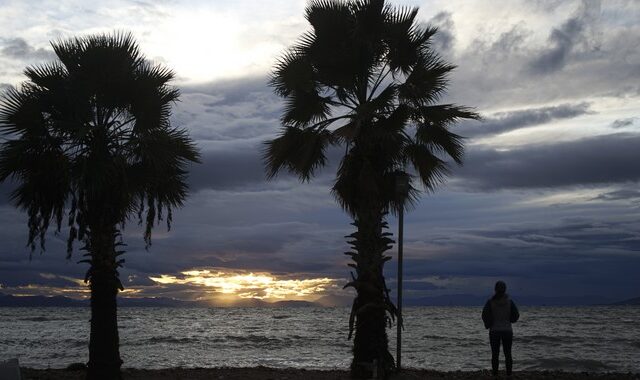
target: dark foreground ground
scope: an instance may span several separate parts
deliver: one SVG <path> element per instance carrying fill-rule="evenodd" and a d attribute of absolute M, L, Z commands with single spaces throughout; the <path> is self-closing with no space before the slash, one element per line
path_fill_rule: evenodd
<path fill-rule="evenodd" d="M 176 379 L 215 380 L 322 380 L 345 380 L 350 379 L 346 371 L 333 370 L 327 371 L 292 369 L 275 369 L 263 367 L 255 368 L 218 368 L 196 369 L 173 369 L 151 370 L 127 369 L 123 370 L 124 379 L 135 379 L 172 380 Z M 576 380 L 580 379 L 615 380 L 640 380 L 640 374 L 631 374 L 611 373 L 607 374 L 591 373 L 572 373 L 552 371 L 541 371 L 519 372 L 515 371 L 512 379 Z M 492 379 L 488 371 L 462 372 L 442 372 L 427 370 L 406 370 L 400 374 L 392 376 L 391 379 L 403 380 L 424 379 Z M 52 380 L 84 380 L 84 370 L 49 369 L 45 370 L 22 369 L 23 379 Z M 499 378 L 504 379 L 504 372 Z"/>

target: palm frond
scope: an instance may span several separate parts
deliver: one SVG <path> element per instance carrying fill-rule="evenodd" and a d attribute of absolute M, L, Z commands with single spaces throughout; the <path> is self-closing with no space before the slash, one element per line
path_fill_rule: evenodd
<path fill-rule="evenodd" d="M 420 107 L 417 112 L 419 121 L 416 133 L 416 141 L 426 145 L 436 151 L 444 152 L 458 164 L 462 164 L 462 159 L 464 152 L 464 138 L 448 130 L 449 126 L 462 119 L 478 119 L 479 115 L 467 107 L 462 107 L 450 104 L 427 106 Z"/>
<path fill-rule="evenodd" d="M 330 98 L 321 96 L 315 91 L 308 92 L 304 91 L 295 91 L 288 96 L 286 102 L 282 119 L 282 123 L 286 125 L 293 125 L 299 127 L 305 126 L 310 124 L 327 118 L 330 114 L 331 109 L 330 104 Z"/>
<path fill-rule="evenodd" d="M 418 106 L 426 104 L 432 104 L 438 100 L 445 92 L 448 80 L 448 74 L 456 67 L 445 63 L 438 57 L 434 56 L 427 59 L 421 59 L 415 64 L 405 82 L 398 86 L 399 94 L 399 99 L 404 102 L 412 103 Z"/>
<path fill-rule="evenodd" d="M 305 17 L 314 29 L 315 35 L 322 39 L 335 39 L 348 33 L 353 27 L 354 20 L 352 12 L 349 6 L 345 1 L 337 0 L 311 0 L 305 10 Z"/>
<path fill-rule="evenodd" d="M 314 175 L 316 170 L 325 165 L 327 160 L 325 152 L 328 146 L 335 143 L 335 139 L 330 131 L 323 129 L 303 129 L 290 126 L 284 128 L 280 136 L 272 140 L 265 142 L 265 148 L 263 152 L 263 156 L 266 166 L 267 178 L 274 178 L 282 169 L 286 169 L 291 173 L 296 175 L 303 181 L 307 181 Z"/>
<path fill-rule="evenodd" d="M 48 89 L 54 89 L 62 85 L 67 78 L 68 74 L 64 66 L 57 62 L 53 62 L 36 66 L 29 66 L 24 71 L 25 76 L 35 85 Z"/>
<path fill-rule="evenodd" d="M 355 19 L 354 37 L 362 42 L 366 42 L 375 50 L 370 50 L 370 53 L 377 54 L 376 48 L 380 48 L 381 42 L 381 37 L 384 32 L 384 26 L 385 22 L 388 17 L 387 12 L 391 9 L 385 5 L 385 1 L 381 0 L 357 0 L 350 3 L 352 12 Z"/>
<path fill-rule="evenodd" d="M 385 128 L 395 132 L 402 132 L 407 127 L 407 123 L 411 115 L 411 109 L 408 105 L 404 104 L 399 104 L 389 115 L 389 116 L 380 120 L 380 124 L 382 128 Z"/>
<path fill-rule="evenodd" d="M 334 198 L 341 208 L 352 216 L 356 216 L 359 209 L 364 206 L 369 208 L 373 205 L 382 209 L 387 209 L 389 198 L 392 194 L 387 193 L 388 187 L 386 186 L 388 173 L 394 170 L 393 163 L 386 159 L 382 152 L 375 152 L 379 154 L 362 154 L 359 147 L 354 147 L 341 160 L 331 192 Z M 383 160 L 387 170 L 380 170 L 380 164 Z M 393 154 L 393 150 L 388 148 L 387 153 Z"/>
<path fill-rule="evenodd" d="M 413 209 L 417 205 L 419 197 L 420 191 L 412 185 L 414 178 L 408 173 L 401 169 L 385 173 L 383 183 L 384 193 L 387 198 L 384 203 L 388 206 L 385 210 L 396 216 L 401 207 L 406 211 Z M 409 186 L 406 193 L 400 193 L 398 190 L 397 184 L 399 177 L 407 177 Z"/>
<path fill-rule="evenodd" d="M 335 129 L 333 132 L 334 137 L 342 142 L 349 144 L 354 140 L 358 133 L 359 127 L 361 123 L 357 121 L 350 120 L 350 121 L 343 125 Z"/>
<path fill-rule="evenodd" d="M 359 48 L 358 41 L 355 37 L 356 21 L 351 5 L 346 1 L 321 0 L 310 2 L 306 10 L 306 17 L 313 28 L 313 32 L 307 35 L 303 42 L 291 50 L 303 53 L 314 68 L 316 81 L 329 86 L 341 87 L 350 90 L 355 89 L 363 67 L 361 59 L 368 59 Z"/>
<path fill-rule="evenodd" d="M 382 90 L 378 95 L 369 101 L 363 104 L 359 107 L 358 112 L 361 116 L 362 119 L 366 120 L 380 114 L 383 115 L 393 111 L 397 97 L 397 86 L 393 84 L 390 84 Z"/>
<path fill-rule="evenodd" d="M 164 84 L 157 85 L 153 83 L 155 81 L 142 76 L 128 86 L 130 93 L 127 97 L 126 105 L 128 109 L 124 116 L 130 115 L 135 121 L 135 133 L 144 133 L 142 131 L 168 127 L 171 114 L 171 108 L 174 102 L 178 100 L 180 93 L 178 89 Z"/>
<path fill-rule="evenodd" d="M 77 37 L 69 39 L 60 39 L 51 43 L 53 49 L 57 57 L 69 72 L 80 73 L 85 73 L 93 71 L 94 75 L 98 73 L 102 70 L 95 70 L 100 64 L 101 59 L 107 60 L 102 62 L 102 68 L 118 69 L 127 68 L 133 68 L 139 66 L 144 60 L 132 34 L 127 32 L 117 32 L 112 34 L 105 34 L 91 35 L 83 37 Z M 119 66 L 113 66 L 112 63 L 119 63 Z"/>
<path fill-rule="evenodd" d="M 426 145 L 413 143 L 415 144 L 408 144 L 405 148 L 404 155 L 411 164 L 418 174 L 422 183 L 427 191 L 433 191 L 438 185 L 442 183 L 449 174 L 449 171 L 445 161 L 442 160 L 432 153 Z"/>
<path fill-rule="evenodd" d="M 420 41 L 415 38 L 416 30 L 415 19 L 417 15 L 418 8 L 403 7 L 389 12 L 385 24 L 384 39 L 388 49 L 386 57 L 389 66 L 394 72 L 399 70 L 406 75 L 410 72 L 418 59 L 422 50 L 422 45 Z"/>
<path fill-rule="evenodd" d="M 271 77 L 269 83 L 277 94 L 283 97 L 290 96 L 293 91 L 299 91 L 310 92 L 315 89 L 314 76 L 313 68 L 305 56 L 295 52 L 289 52 L 281 57 L 276 64 L 274 72 Z"/>
<path fill-rule="evenodd" d="M 434 151 L 439 152 L 443 152 L 453 159 L 457 164 L 461 165 L 464 153 L 464 138 L 447 130 L 447 128 L 441 125 L 427 123 L 419 125 L 416 132 L 416 141 Z"/>
<path fill-rule="evenodd" d="M 0 101 L 0 131 L 6 135 L 18 135 L 26 133 L 31 125 L 41 125 L 43 122 L 43 118 L 40 112 L 39 99 L 41 95 L 41 91 L 35 85 L 23 84 L 20 89 L 12 87 L 5 91 Z"/>
<path fill-rule="evenodd" d="M 481 119 L 480 115 L 471 108 L 463 106 L 459 106 L 454 104 L 443 104 L 437 105 L 422 106 L 417 108 L 416 113 L 417 119 L 429 123 L 447 126 L 458 122 L 463 119 L 470 119 L 477 120 Z"/>
<path fill-rule="evenodd" d="M 44 236 L 51 220 L 55 221 L 58 231 L 61 226 L 63 213 L 71 188 L 71 179 L 69 175 L 69 160 L 57 146 L 52 146 L 47 139 L 37 139 L 29 137 L 25 137 L 5 142 L 0 149 L 0 181 L 4 181 L 10 178 L 18 185 L 11 193 L 11 199 L 17 207 L 27 212 L 29 231 L 28 245 L 34 250 L 36 238 L 40 240 L 41 248 L 44 249 Z"/>
<path fill-rule="evenodd" d="M 433 36 L 438 32 L 438 28 L 431 26 L 427 26 L 422 28 L 416 28 L 411 31 L 411 38 L 417 46 L 422 47 L 424 56 L 428 56 L 435 53 L 430 49 L 430 41 Z"/>
<path fill-rule="evenodd" d="M 147 86 L 161 88 L 174 79 L 175 75 L 174 71 L 162 65 L 153 64 L 148 61 L 143 61 L 143 63 L 137 66 L 134 72 L 136 81 L 145 83 Z"/>

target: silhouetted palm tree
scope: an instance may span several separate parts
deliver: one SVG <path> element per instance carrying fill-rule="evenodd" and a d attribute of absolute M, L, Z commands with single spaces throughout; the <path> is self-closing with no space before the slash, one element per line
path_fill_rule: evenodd
<path fill-rule="evenodd" d="M 91 330 L 89 348 L 88 379 L 120 379 L 120 361 L 116 298 L 119 289 L 123 289 L 117 269 L 123 264 L 120 231 L 133 215 L 145 226 L 144 238 L 148 247 L 151 243 L 151 231 L 155 222 L 162 220 L 165 213 L 168 227 L 171 221 L 171 209 L 181 205 L 187 193 L 185 165 L 198 161 L 198 152 L 186 132 L 170 125 L 171 104 L 178 99 L 179 91 L 167 84 L 174 76 L 170 70 L 150 63 L 142 56 L 136 43 L 130 34 L 92 36 L 54 42 L 52 46 L 58 58 L 55 62 L 26 69 L 27 82 L 6 92 L 0 104 L 0 129 L 8 139 L 0 147 L 0 180 L 12 179 L 17 187 L 11 196 L 15 204 L 28 213 L 29 243 L 33 252 L 38 241 L 44 250 L 45 235 L 52 222 L 59 232 L 65 217 L 69 227 L 68 256 L 72 252 L 74 240 L 81 242 L 90 267 L 86 275 L 91 291 Z"/>
<path fill-rule="evenodd" d="M 380 0 L 341 1 L 337 0 L 310 1 L 305 16 L 314 29 L 301 37 L 278 62 L 271 80 L 276 93 L 286 99 L 280 136 L 266 143 L 265 158 L 269 179 L 285 169 L 307 182 L 327 161 L 326 150 L 330 145 L 342 145 L 345 152 L 341 160 L 332 192 L 339 203 L 353 218 L 357 231 L 350 236 L 353 251 L 345 253 L 351 256 L 356 273 L 349 285 L 357 290 L 350 319 L 350 338 L 355 325 L 352 372 L 355 377 L 369 376 L 368 363 L 378 362 L 378 373 L 387 373 L 394 368 L 394 361 L 388 350 L 386 326 L 397 312 L 390 299 L 383 275 L 383 264 L 390 259 L 383 253 L 391 247 L 390 233 L 384 233 L 386 212 L 410 205 L 419 192 L 411 185 L 408 195 L 398 196 L 394 190 L 398 176 L 415 174 L 426 190 L 432 190 L 449 173 L 444 159 L 448 156 L 460 165 L 463 153 L 462 139 L 447 128 L 460 119 L 475 119 L 479 116 L 468 108 L 450 104 L 436 104 L 445 91 L 448 73 L 455 67 L 446 63 L 431 49 L 430 42 L 437 29 L 418 25 L 416 21 L 417 8 L 395 8 Z"/>

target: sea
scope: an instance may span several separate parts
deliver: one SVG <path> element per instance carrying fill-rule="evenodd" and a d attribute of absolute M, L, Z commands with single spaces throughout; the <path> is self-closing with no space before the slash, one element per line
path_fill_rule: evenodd
<path fill-rule="evenodd" d="M 352 342 L 347 339 L 349 310 L 345 308 L 286 307 L 282 308 L 140 308 L 128 307 L 119 309 L 120 348 L 125 367 L 153 369 L 175 367 L 251 367 L 258 366 L 321 369 L 347 368 L 350 362 Z M 521 320 L 514 325 L 514 366 L 516 370 L 552 370 L 602 372 L 640 372 L 640 307 L 604 307 L 521 307 Z M 480 318 L 481 309 L 477 307 L 416 307 L 405 309 L 404 328 L 402 335 L 402 362 L 404 367 L 423 368 L 448 371 L 485 369 L 490 367 L 490 351 L 487 333 Z M 21 365 L 34 368 L 62 368 L 72 363 L 83 363 L 88 361 L 89 310 L 84 308 L 6 308 L 0 308 L 0 358 L 18 357 Z M 390 352 L 396 353 L 395 325 L 389 332 Z"/>

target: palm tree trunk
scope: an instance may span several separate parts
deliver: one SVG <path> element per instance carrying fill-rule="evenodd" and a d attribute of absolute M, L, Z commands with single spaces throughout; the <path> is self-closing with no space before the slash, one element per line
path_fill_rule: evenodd
<path fill-rule="evenodd" d="M 114 240 L 115 236 L 114 229 L 92 229 L 90 238 L 89 251 L 91 255 L 90 281 L 91 297 L 91 315 L 89 353 L 87 380 L 110 380 L 121 379 L 120 368 L 122 364 L 119 351 L 119 340 L 117 320 L 117 307 L 116 298 L 120 285 L 116 268 L 116 260 Z"/>
<path fill-rule="evenodd" d="M 384 253 L 389 247 L 390 239 L 382 232 L 386 225 L 382 210 L 374 208 L 365 208 L 358 212 L 356 221 L 357 233 L 352 236 L 357 239 L 352 243 L 358 252 L 358 258 L 356 262 L 357 277 L 354 281 L 357 295 L 354 305 L 356 321 L 351 374 L 353 378 L 371 378 L 375 369 L 377 378 L 385 378 L 392 372 L 395 365 L 393 358 L 388 350 L 388 340 L 386 332 L 388 306 L 392 306 L 389 301 L 383 273 L 385 258 Z"/>

